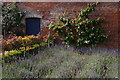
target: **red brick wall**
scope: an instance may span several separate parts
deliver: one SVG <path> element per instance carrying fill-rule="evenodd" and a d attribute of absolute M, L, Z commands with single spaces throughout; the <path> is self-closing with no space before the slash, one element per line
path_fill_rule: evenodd
<path fill-rule="evenodd" d="M 41 27 L 47 27 L 51 21 L 57 21 L 58 16 L 60 16 L 66 9 L 68 13 L 68 14 L 72 16 L 70 17 L 75 17 L 78 12 L 82 9 L 86 8 L 88 3 L 86 2 L 20 2 L 22 3 L 18 3 L 18 4 L 22 11 L 23 7 L 24 9 L 24 10 L 32 12 L 36 15 L 38 15 L 42 16 L 42 20 Z M 120 42 L 118 39 L 120 36 L 118 33 L 119 32 L 120 34 L 120 28 L 119 24 L 120 22 L 117 22 L 120 20 L 119 16 L 120 14 L 120 10 L 117 9 L 120 9 L 120 2 L 102 2 L 96 7 L 96 11 L 91 13 L 90 16 L 91 20 L 92 19 L 99 17 L 103 19 L 105 19 L 105 21 L 102 25 L 104 26 L 104 33 L 108 34 L 109 36 L 108 35 L 108 40 L 107 42 L 100 45 L 101 46 L 107 46 L 113 48 L 118 48 L 118 46 L 120 49 L 120 45 L 119 47 L 118 45 L 119 41 Z"/>

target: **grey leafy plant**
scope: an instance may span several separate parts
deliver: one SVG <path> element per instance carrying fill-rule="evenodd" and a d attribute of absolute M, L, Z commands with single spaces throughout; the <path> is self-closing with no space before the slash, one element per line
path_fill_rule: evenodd
<path fill-rule="evenodd" d="M 21 58 L 17 61 L 15 61 L 11 63 L 7 63 L 3 62 L 3 69 L 2 67 L 3 73 L 3 78 L 117 78 L 118 76 L 118 62 L 117 64 L 118 58 L 107 53 L 95 53 L 95 52 L 90 55 L 84 54 L 85 55 L 81 55 L 76 52 L 75 52 L 68 50 L 65 47 L 64 49 L 56 46 L 51 48 L 47 48 L 44 50 L 40 50 L 38 54 L 36 55 L 32 55 L 31 57 L 22 59 Z M 106 72 L 105 74 L 104 72 L 105 68 L 103 68 L 103 65 L 106 64 L 105 66 L 107 67 Z"/>

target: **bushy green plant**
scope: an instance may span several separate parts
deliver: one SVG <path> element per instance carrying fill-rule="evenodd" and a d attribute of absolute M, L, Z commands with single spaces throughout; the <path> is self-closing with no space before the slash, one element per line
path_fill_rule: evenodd
<path fill-rule="evenodd" d="M 65 15 L 61 17 L 59 17 L 59 21 L 58 23 L 54 23 L 52 22 L 49 27 L 54 30 L 57 31 L 58 35 L 61 36 L 62 36 L 63 43 L 65 44 L 74 45 L 79 47 L 80 46 L 85 46 L 90 45 L 94 46 L 99 43 L 104 41 L 107 37 L 107 35 L 102 34 L 102 28 L 101 24 L 103 21 L 103 19 L 99 18 L 93 19 L 93 20 L 88 17 L 90 12 L 94 11 L 96 6 L 99 4 L 97 3 L 91 3 L 93 4 L 89 4 L 87 8 L 81 11 L 76 18 L 72 19 L 70 18 L 66 18 Z"/>
<path fill-rule="evenodd" d="M 4 54 L 4 56 L 0 55 L 0 58 L 4 58 L 5 61 L 7 57 L 7 62 L 9 57 L 11 60 L 10 56 L 16 56 L 16 54 L 19 55 L 23 55 L 24 49 L 24 47 L 20 47 L 18 48 L 19 50 L 12 49 L 13 47 L 12 45 L 11 48 L 7 47 L 5 48 L 8 48 L 4 50 L 9 50 L 7 54 Z M 33 50 L 39 47 L 46 47 L 47 43 L 43 42 L 39 44 L 35 44 L 31 46 L 27 46 L 26 48 L 26 52 L 27 51 Z M 17 49 L 17 48 L 16 47 L 16 49 Z"/>
<path fill-rule="evenodd" d="M 12 27 L 16 27 L 20 29 L 18 30 L 21 30 L 22 25 L 21 21 L 25 15 L 25 13 L 20 11 L 18 8 L 16 3 L 12 3 L 7 5 L 3 4 L 2 9 L 2 18 L 3 16 L 2 25 L 3 31 L 4 31 L 6 32 L 3 34 L 8 34 L 10 32 Z M 17 33 L 16 32 L 16 34 L 17 34 Z M 18 35 L 19 35 L 19 34 L 18 33 Z"/>

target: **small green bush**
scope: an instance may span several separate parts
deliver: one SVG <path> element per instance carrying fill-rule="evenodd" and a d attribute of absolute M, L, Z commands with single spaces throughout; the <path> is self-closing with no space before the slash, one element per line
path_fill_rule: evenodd
<path fill-rule="evenodd" d="M 21 31 L 23 30 L 21 30 L 23 25 L 21 22 L 24 16 L 25 16 L 25 12 L 20 11 L 17 5 L 17 3 L 11 3 L 7 5 L 6 6 L 3 2 L 2 10 L 2 14 L 3 18 L 2 23 L 2 27 L 3 31 L 6 31 L 2 33 L 4 33 L 4 35 L 9 33 L 13 34 L 11 33 L 22 36 L 24 35 L 22 34 L 24 32 Z M 14 27 L 17 27 L 19 29 L 17 31 L 13 31 L 10 29 Z M 21 32 L 23 32 L 21 34 L 20 32 Z"/>
<path fill-rule="evenodd" d="M 20 49 L 18 50 L 12 50 L 7 52 L 9 53 L 3 55 L 5 56 L 2 56 L 1 54 L 0 58 L 4 58 L 4 60 L 9 62 L 15 60 L 13 59 L 14 55 L 16 58 L 18 56 L 19 58 L 19 55 L 23 56 L 24 54 L 23 55 L 24 51 L 24 47 L 20 47 Z M 35 44 L 31 46 L 26 46 L 26 49 L 27 53 L 30 51 L 37 49 L 38 47 L 42 47 L 40 48 L 48 46 L 47 45 L 47 43 L 43 42 L 39 44 Z M 30 54 L 26 54 L 24 55 L 28 55 Z M 17 56 L 16 57 L 16 55 L 17 55 Z M 11 59 L 11 57 L 12 57 L 12 58 Z"/>

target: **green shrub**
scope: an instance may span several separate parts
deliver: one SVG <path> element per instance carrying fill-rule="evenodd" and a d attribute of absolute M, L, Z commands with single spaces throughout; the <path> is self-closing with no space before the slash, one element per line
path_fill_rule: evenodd
<path fill-rule="evenodd" d="M 4 35 L 10 33 L 12 31 L 11 28 L 16 27 L 18 28 L 18 30 L 11 33 L 15 33 L 14 34 L 22 36 L 23 34 L 20 33 L 20 31 L 23 33 L 21 29 L 21 28 L 23 25 L 21 22 L 21 21 L 25 15 L 25 13 L 19 10 L 19 9 L 16 3 L 11 3 L 7 5 L 3 4 L 2 9 L 2 14 L 3 18 L 2 23 L 2 28 L 4 32 L 5 30 Z"/>
<path fill-rule="evenodd" d="M 4 60 L 9 61 L 9 59 L 13 59 L 14 60 L 13 58 L 11 58 L 12 56 L 16 56 L 16 55 L 24 55 L 23 53 L 24 53 L 24 47 L 20 47 L 19 50 L 10 50 L 10 51 L 9 50 L 7 54 L 5 54 L 4 56 L 1 55 L 0 58 L 4 58 Z M 35 44 L 30 46 L 26 46 L 26 51 L 35 50 L 36 48 L 38 48 L 38 47 L 45 47 L 47 45 L 47 43 L 43 42 L 39 44 Z M 27 55 L 27 54 L 24 54 Z M 11 56 L 11 57 L 10 56 Z"/>
<path fill-rule="evenodd" d="M 99 4 L 97 3 L 91 3 L 93 4 L 89 4 L 87 8 L 81 11 L 76 18 L 73 19 L 69 18 L 64 17 L 66 16 L 59 17 L 59 21 L 58 23 L 54 23 L 52 22 L 49 27 L 50 27 L 50 29 L 57 31 L 58 35 L 61 36 L 62 36 L 63 43 L 66 44 L 78 46 L 78 47 L 83 46 L 91 45 L 94 46 L 99 43 L 104 41 L 107 37 L 107 35 L 103 34 L 102 33 L 102 28 L 101 23 L 104 21 L 100 18 L 97 18 L 93 20 L 88 18 L 89 13 L 95 10 L 95 7 Z"/>

